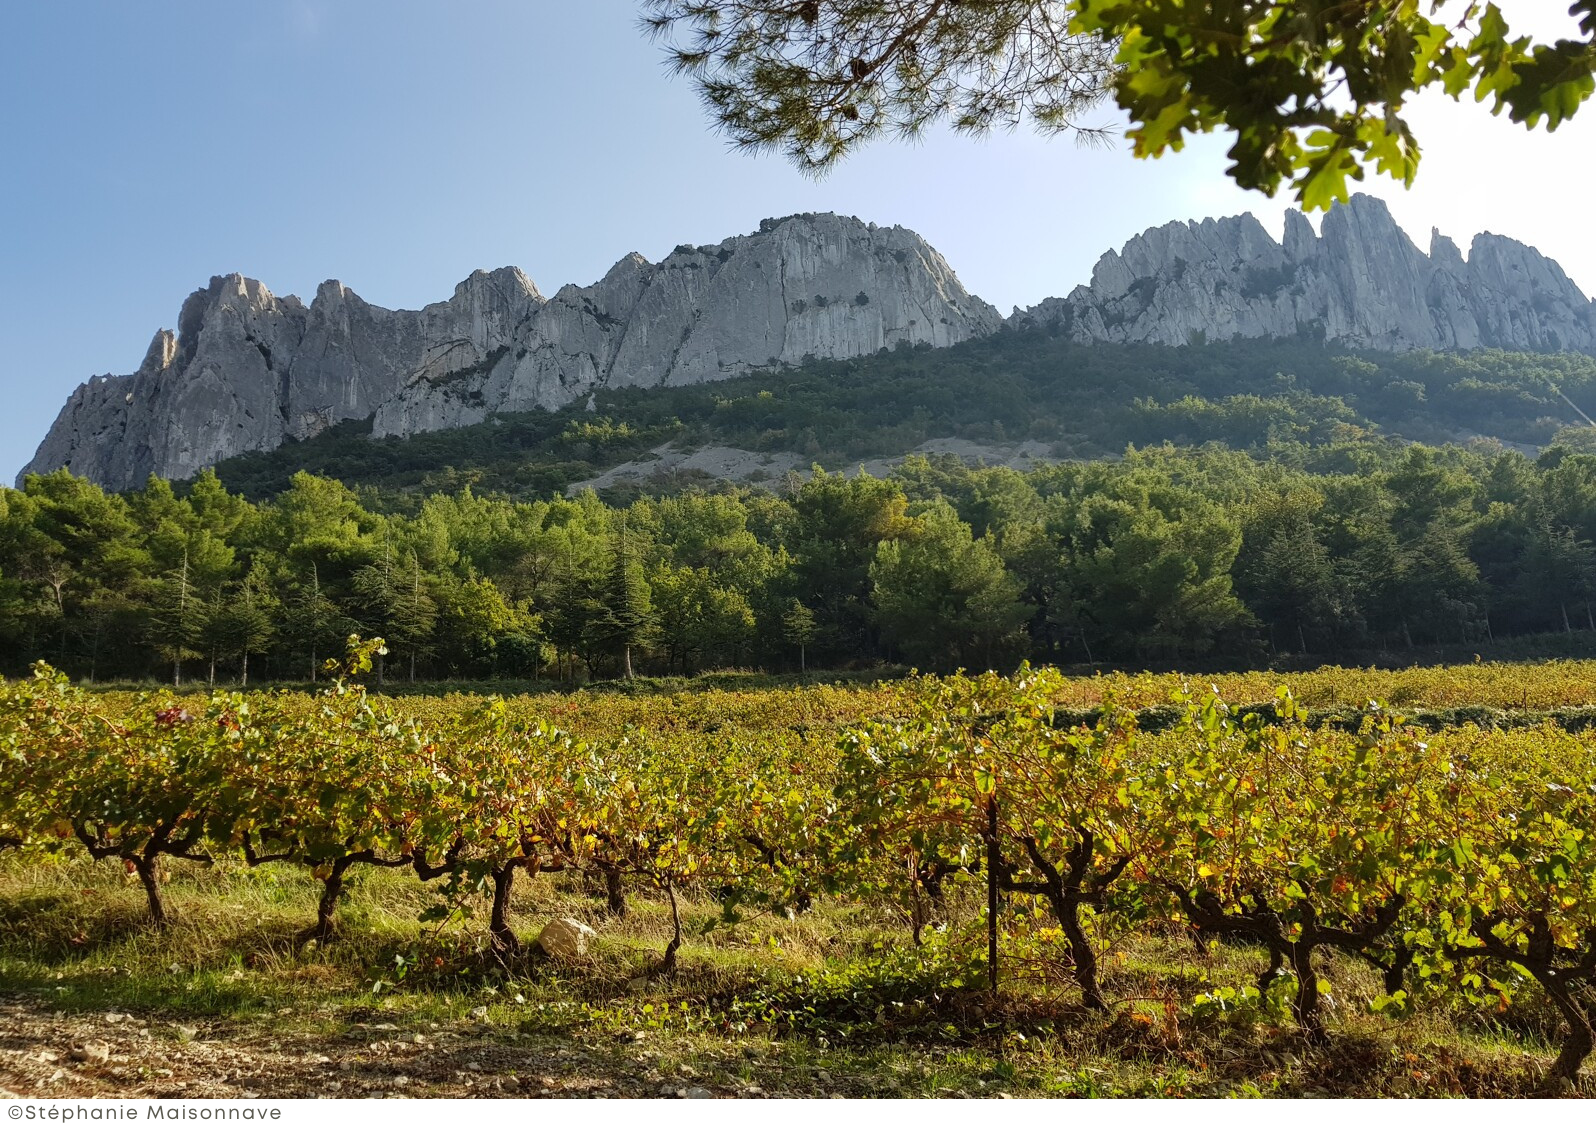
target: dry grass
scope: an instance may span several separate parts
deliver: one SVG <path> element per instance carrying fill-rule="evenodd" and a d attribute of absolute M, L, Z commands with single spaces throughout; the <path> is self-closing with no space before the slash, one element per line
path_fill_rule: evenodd
<path fill-rule="evenodd" d="M 163 933 L 145 925 L 140 890 L 112 864 L 12 858 L 0 866 L 0 1087 L 24 1094 L 203 1094 L 501 1096 L 562 1095 L 657 1096 L 696 1086 L 716 1095 L 1069 1096 L 1513 1096 L 1539 1091 L 1554 1021 L 1530 1007 L 1491 1020 L 1434 1003 L 1403 1019 L 1370 1012 L 1379 984 L 1361 964 L 1331 961 L 1333 1046 L 1307 1047 L 1278 1006 L 1199 1018 L 1190 1003 L 1199 993 L 1252 980 L 1262 963 L 1254 949 L 1198 946 L 1179 932 L 1129 935 L 1105 957 L 1105 989 L 1120 1000 L 1109 1014 L 1085 1012 L 1044 943 L 1015 939 L 998 998 L 982 990 L 978 934 L 935 936 L 918 952 L 891 911 L 831 902 L 793 920 L 769 915 L 705 929 L 720 913 L 713 902 L 688 900 L 681 972 L 666 980 L 649 975 L 671 933 L 665 902 L 634 892 L 628 918 L 615 921 L 575 875 L 523 881 L 515 900 L 515 928 L 529 940 L 550 917 L 578 917 L 601 933 L 592 958 L 566 966 L 530 954 L 506 970 L 486 953 L 483 920 L 424 926 L 415 920 L 438 896 L 402 872 L 364 872 L 341 911 L 338 940 L 302 947 L 294 937 L 314 915 L 317 885 L 295 868 L 174 868 L 167 890 L 176 921 Z M 106 1042 L 107 1059 L 73 1060 L 74 1048 Z M 954 903 L 953 915 L 973 917 L 974 903 Z"/>

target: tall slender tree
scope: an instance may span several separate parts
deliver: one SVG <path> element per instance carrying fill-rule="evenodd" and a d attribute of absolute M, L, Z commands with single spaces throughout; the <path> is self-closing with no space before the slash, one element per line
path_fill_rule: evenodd
<path fill-rule="evenodd" d="M 308 656 L 309 681 L 316 682 L 320 654 L 334 651 L 338 639 L 351 633 L 353 624 L 329 595 L 322 583 L 319 564 L 312 560 L 305 577 L 283 603 L 283 631 L 302 654 Z"/>
<path fill-rule="evenodd" d="M 798 649 L 800 657 L 800 672 L 806 672 L 806 652 L 808 644 L 813 638 L 816 626 L 814 614 L 799 600 L 795 598 L 790 601 L 788 608 L 782 617 L 783 637 L 786 642 Z"/>
<path fill-rule="evenodd" d="M 226 602 L 222 614 L 223 651 L 239 660 L 240 684 L 248 685 L 250 654 L 265 652 L 275 638 L 274 616 L 279 607 L 275 594 L 261 567 L 257 566 L 251 569 Z"/>
<path fill-rule="evenodd" d="M 649 589 L 641 564 L 632 553 L 624 523 L 616 545 L 611 568 L 604 590 L 601 615 L 594 624 L 597 634 L 611 651 L 619 654 L 624 678 L 634 678 L 633 651 L 643 648 L 653 638 L 656 620 Z"/>
<path fill-rule="evenodd" d="M 418 658 L 427 654 L 437 621 L 437 605 L 427 588 L 422 568 L 416 553 L 412 551 L 408 558 L 408 565 L 397 575 L 387 633 L 390 646 L 408 658 L 408 679 L 415 682 Z"/>
<path fill-rule="evenodd" d="M 177 567 L 162 576 L 151 622 L 151 639 L 159 655 L 171 664 L 174 687 L 181 684 L 183 661 L 203 655 L 197 647 L 204 633 L 209 609 L 191 581 L 188 551 L 184 549 Z"/>

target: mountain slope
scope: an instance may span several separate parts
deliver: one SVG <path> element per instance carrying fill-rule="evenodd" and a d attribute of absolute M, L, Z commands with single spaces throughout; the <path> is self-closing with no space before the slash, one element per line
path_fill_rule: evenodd
<path fill-rule="evenodd" d="M 566 286 L 549 300 L 516 268 L 473 273 L 448 300 L 417 311 L 393 311 L 369 304 L 337 282 L 323 283 L 310 306 L 238 275 L 216 278 L 184 303 L 177 334 L 161 331 L 134 375 L 96 377 L 73 394 L 23 475 L 64 466 L 112 490 L 137 486 L 150 474 L 181 479 L 226 458 L 314 435 L 341 421 L 372 419 L 374 434 L 399 436 L 477 423 L 496 412 L 560 407 L 606 387 L 685 385 L 797 362 L 808 356 L 845 359 L 902 343 L 943 346 L 996 331 L 1003 321 L 995 309 L 966 292 L 941 256 L 913 232 L 831 215 L 803 215 L 765 222 L 758 232 L 709 247 L 680 247 L 658 265 L 629 254 L 593 287 Z"/>
<path fill-rule="evenodd" d="M 818 361 L 714 383 L 680 387 L 608 389 L 562 410 L 499 414 L 482 425 L 373 441 L 368 423 L 346 423 L 311 440 L 223 461 L 216 470 L 227 487 L 259 501 L 284 490 L 299 469 L 379 491 L 396 502 L 463 487 L 532 499 L 592 481 L 660 493 L 721 479 L 777 484 L 788 467 L 852 470 L 919 450 L 968 451 L 987 461 L 1103 458 L 1123 453 L 1126 446 L 1219 444 L 1266 458 L 1298 459 L 1336 448 L 1385 448 L 1389 439 L 1441 444 L 1485 436 L 1526 448 L 1570 440 L 1566 429 L 1583 425 L 1576 408 L 1596 414 L 1596 358 L 1522 353 L 1353 352 L 1304 340 L 1245 340 L 1196 346 L 1077 344 L 1044 331 L 1004 331 L 946 349 L 916 348 L 846 360 Z"/>

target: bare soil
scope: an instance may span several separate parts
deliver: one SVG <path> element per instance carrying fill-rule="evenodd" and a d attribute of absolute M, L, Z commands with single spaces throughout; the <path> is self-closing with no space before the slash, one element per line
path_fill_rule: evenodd
<path fill-rule="evenodd" d="M 28 1000 L 0 1001 L 0 1097 L 140 1098 L 481 1097 L 759 1097 L 768 1091 L 800 1096 L 831 1092 L 815 1089 L 814 1074 L 786 1074 L 781 1066 L 760 1067 L 756 1047 L 727 1051 L 723 1063 L 755 1077 L 732 1077 L 725 1068 L 704 1077 L 680 1063 L 663 1074 L 646 1038 L 629 1038 L 610 1047 L 488 1030 L 469 1023 L 412 1031 L 384 1022 L 354 1024 L 341 1031 L 285 1030 L 282 1025 L 225 1021 L 163 1024 L 125 1014 L 72 1014 L 45 1010 Z"/>

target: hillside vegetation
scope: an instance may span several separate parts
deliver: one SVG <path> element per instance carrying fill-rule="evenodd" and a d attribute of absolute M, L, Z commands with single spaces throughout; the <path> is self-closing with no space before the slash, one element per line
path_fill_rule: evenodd
<path fill-rule="evenodd" d="M 521 498 L 539 498 L 668 441 L 798 454 L 831 469 L 850 468 L 860 460 L 902 455 L 931 439 L 957 437 L 980 442 L 1042 441 L 1061 457 L 1090 458 L 1121 454 L 1127 445 L 1218 443 L 1262 454 L 1285 447 L 1322 445 L 1374 435 L 1438 444 L 1482 435 L 1513 443 L 1547 446 L 1561 428 L 1583 424 L 1571 401 L 1596 413 L 1596 360 L 1580 355 L 1551 356 L 1486 351 L 1463 354 L 1351 352 L 1305 340 L 1253 340 L 1175 348 L 1147 345 L 1074 345 L 1040 331 L 1007 331 L 946 349 L 904 349 L 850 361 L 815 361 L 794 369 L 694 386 L 599 391 L 590 411 L 584 403 L 555 412 L 505 415 L 487 424 L 400 439 L 370 440 L 367 425 L 348 422 L 315 439 L 229 460 L 216 468 L 222 483 L 256 501 L 275 495 L 301 470 L 386 490 L 454 490 L 464 484 Z"/>

